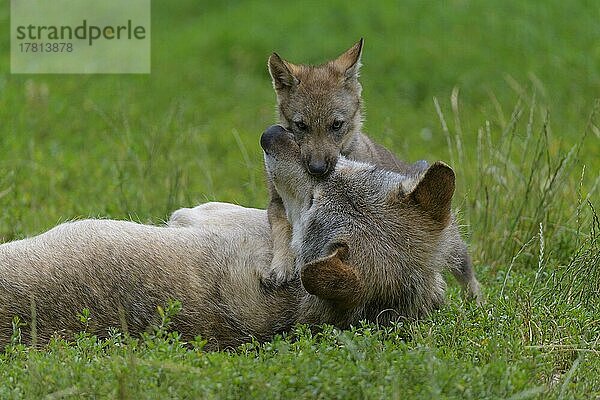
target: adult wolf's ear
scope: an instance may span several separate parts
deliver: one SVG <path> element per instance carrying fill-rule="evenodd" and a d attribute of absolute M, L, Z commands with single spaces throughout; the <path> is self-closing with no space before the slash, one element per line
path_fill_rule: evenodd
<path fill-rule="evenodd" d="M 364 40 L 362 38 L 349 49 L 333 61 L 333 66 L 338 70 L 344 74 L 346 80 L 354 78 L 358 78 L 359 74 L 359 70 L 361 65 L 361 57 Z"/>
<path fill-rule="evenodd" d="M 410 194 L 410 198 L 422 208 L 431 217 L 445 226 L 449 223 L 451 214 L 451 204 L 452 198 L 455 188 L 455 175 L 453 170 L 446 164 L 438 161 L 429 167 L 415 188 Z"/>
<path fill-rule="evenodd" d="M 349 265 L 342 261 L 347 251 L 346 247 L 340 247 L 335 250 L 329 255 L 325 257 L 306 264 L 302 269 L 301 276 L 302 283 L 307 292 L 321 298 L 335 302 L 339 307 L 346 308 L 351 308 L 358 305 L 364 289 L 364 285 L 356 268 Z"/>
<path fill-rule="evenodd" d="M 276 90 L 280 90 L 293 87 L 301 82 L 296 75 L 298 74 L 299 67 L 289 62 L 282 59 L 277 53 L 273 53 L 268 60 L 268 69 L 273 81 L 273 85 Z"/>

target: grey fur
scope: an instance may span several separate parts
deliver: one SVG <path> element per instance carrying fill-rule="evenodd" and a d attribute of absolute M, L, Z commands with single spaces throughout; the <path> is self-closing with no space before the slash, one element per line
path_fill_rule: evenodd
<path fill-rule="evenodd" d="M 329 166 L 323 175 L 334 169 L 339 155 L 350 159 L 369 163 L 383 169 L 407 175 L 413 175 L 424 171 L 428 165 L 422 160 L 412 165 L 396 158 L 393 153 L 369 138 L 362 132 L 363 114 L 362 89 L 359 79 L 363 43 L 362 39 L 336 59 L 317 66 L 295 64 L 281 58 L 277 53 L 273 53 L 267 63 L 277 97 L 277 111 L 280 124 L 293 135 L 300 148 L 302 162 L 309 171 L 312 164 Z M 263 272 L 263 281 L 277 285 L 294 278 L 298 271 L 294 267 L 293 252 L 289 248 L 291 230 L 279 195 L 269 182 L 271 199 L 268 208 L 268 215 L 273 234 L 274 245 L 272 262 Z M 457 279 L 465 288 L 469 296 L 481 302 L 481 296 L 465 243 L 461 241 L 454 252 L 459 255 L 452 270 Z M 341 129 L 333 130 L 334 121 L 343 121 Z M 305 129 L 300 129 L 298 121 L 305 125 Z"/>
<path fill-rule="evenodd" d="M 126 329 L 134 336 L 157 322 L 156 307 L 171 299 L 181 300 L 183 309 L 175 318 L 172 325 L 186 340 L 200 334 L 209 341 L 206 349 L 214 350 L 238 345 L 254 337 L 261 341 L 288 330 L 296 323 L 329 323 L 344 328 L 363 320 L 386 322 L 393 319 L 423 317 L 442 303 L 445 286 L 440 272 L 454 257 L 449 251 L 460 238 L 452 224 L 434 221 L 428 213 L 438 205 L 436 193 L 421 193 L 432 202 L 417 202 L 412 196 L 431 178 L 409 177 L 376 169 L 370 165 L 341 159 L 328 179 L 315 179 L 303 168 L 299 147 L 284 131 L 273 138 L 265 157 L 268 172 L 281 197 L 293 227 L 292 242 L 301 275 L 284 286 L 266 287 L 261 282 L 261 272 L 272 258 L 272 244 L 266 212 L 222 203 L 211 203 L 175 212 L 166 227 L 148 226 L 125 221 L 87 220 L 66 223 L 36 237 L 0 245 L 0 348 L 7 344 L 11 334 L 11 320 L 15 314 L 28 324 L 23 330 L 23 340 L 32 343 L 32 315 L 35 315 L 36 341 L 42 345 L 54 334 L 68 336 L 83 328 L 76 315 L 88 307 L 91 313 L 90 332 L 104 338 L 111 327 Z M 441 193 L 449 193 L 447 182 L 440 182 Z M 442 167 L 448 177 L 450 168 Z"/>
<path fill-rule="evenodd" d="M 267 130 L 264 135 L 272 136 L 269 140 L 262 140 L 269 179 L 280 196 L 288 220 L 292 221 L 291 250 L 296 261 L 295 269 L 302 277 L 307 265 L 316 259 L 327 260 L 340 246 L 346 249 L 342 262 L 358 275 L 362 288 L 351 292 L 361 300 L 345 300 L 355 305 L 340 314 L 339 308 L 312 307 L 315 316 L 324 315 L 339 325 L 362 318 L 373 321 L 400 318 L 416 318 L 426 315 L 441 304 L 445 288 L 441 273 L 443 269 L 448 269 L 461 277 L 465 276 L 460 264 L 463 255 L 456 252 L 464 246 L 450 210 L 451 197 L 454 191 L 454 172 L 443 163 L 436 163 L 425 170 L 409 170 L 406 175 L 380 169 L 373 165 L 340 158 L 334 171 L 325 179 L 314 178 L 303 166 L 300 147 L 289 132 L 280 128 Z M 480 300 L 479 285 L 473 274 L 461 282 L 475 299 Z M 380 315 L 385 309 L 390 311 Z"/>

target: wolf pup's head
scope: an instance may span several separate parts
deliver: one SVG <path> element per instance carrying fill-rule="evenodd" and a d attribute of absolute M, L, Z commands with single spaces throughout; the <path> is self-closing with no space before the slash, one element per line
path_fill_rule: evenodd
<path fill-rule="evenodd" d="M 265 152 L 266 169 L 284 203 L 293 231 L 292 245 L 305 289 L 344 314 L 344 321 L 357 321 L 361 319 L 382 322 L 400 317 L 414 318 L 424 316 L 443 302 L 445 287 L 441 272 L 452 256 L 451 250 L 461 238 L 452 223 L 451 204 L 455 183 L 454 171 L 444 163 L 438 162 L 414 176 L 407 176 L 379 169 L 371 165 L 340 158 L 334 170 L 324 179 L 316 179 L 303 168 L 301 150 L 291 134 L 278 125 L 268 129 L 261 138 L 261 145 Z"/>
<path fill-rule="evenodd" d="M 350 150 L 357 133 L 361 131 L 362 119 L 361 85 L 358 80 L 363 40 L 361 40 L 336 59 L 318 66 L 301 65 L 293 64 L 281 58 L 277 53 L 273 53 L 268 60 L 268 67 L 277 96 L 278 110 L 281 124 L 294 135 L 295 141 L 299 144 L 303 162 L 310 173 L 317 176 L 322 176 L 333 170 L 339 154 Z"/>

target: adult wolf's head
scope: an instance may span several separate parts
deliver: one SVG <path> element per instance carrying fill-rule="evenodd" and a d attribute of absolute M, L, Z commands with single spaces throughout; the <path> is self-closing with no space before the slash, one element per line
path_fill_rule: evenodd
<path fill-rule="evenodd" d="M 442 302 L 445 286 L 441 273 L 442 268 L 448 265 L 452 249 L 460 237 L 451 223 L 451 200 L 454 192 L 455 176 L 451 168 L 440 162 L 411 177 L 378 169 L 371 165 L 339 158 L 335 169 L 324 179 L 316 179 L 302 167 L 301 150 L 291 134 L 278 125 L 268 129 L 261 138 L 268 174 L 284 203 L 293 231 L 292 245 L 305 289 L 345 315 L 347 321 L 357 321 L 362 318 L 380 322 L 400 317 L 418 317 L 426 314 Z"/>
<path fill-rule="evenodd" d="M 303 162 L 310 173 L 317 176 L 322 176 L 333 170 L 339 154 L 346 154 L 350 151 L 357 132 L 360 132 L 362 123 L 361 106 L 361 86 L 358 80 L 363 39 L 334 60 L 318 66 L 298 65 L 282 59 L 277 53 L 273 53 L 268 60 L 268 66 L 277 96 L 279 118 L 282 125 L 294 135 L 295 141 L 299 144 Z"/>

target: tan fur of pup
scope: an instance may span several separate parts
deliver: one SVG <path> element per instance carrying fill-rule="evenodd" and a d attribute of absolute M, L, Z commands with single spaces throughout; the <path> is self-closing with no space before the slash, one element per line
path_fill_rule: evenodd
<path fill-rule="evenodd" d="M 280 124 L 291 133 L 300 150 L 301 160 L 307 171 L 316 177 L 324 177 L 333 170 L 340 155 L 350 159 L 369 163 L 383 169 L 407 175 L 422 173 L 428 165 L 423 161 L 412 164 L 400 160 L 391 152 L 371 139 L 362 132 L 363 114 L 362 88 L 359 79 L 362 52 L 364 43 L 362 39 L 337 58 L 316 66 L 291 63 L 273 52 L 268 61 L 268 67 L 277 99 L 277 111 Z M 282 284 L 297 276 L 298 270 L 293 267 L 295 263 L 290 249 L 291 233 L 290 223 L 285 217 L 285 208 L 279 195 L 269 180 L 270 194 L 268 213 L 274 243 L 272 263 L 262 273 L 264 282 L 273 285 Z M 456 264 L 452 269 L 458 281 L 464 286 L 475 285 L 472 263 L 465 244 L 462 240 L 455 245 Z M 482 300 L 477 287 L 467 290 L 471 297 Z"/>

